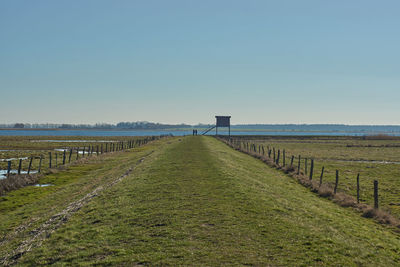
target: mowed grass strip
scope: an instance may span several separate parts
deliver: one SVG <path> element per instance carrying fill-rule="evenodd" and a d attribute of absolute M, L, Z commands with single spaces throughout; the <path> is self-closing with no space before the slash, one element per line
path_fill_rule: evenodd
<path fill-rule="evenodd" d="M 400 236 L 391 229 L 364 218 L 350 209 L 345 209 L 313 194 L 290 178 L 267 166 L 260 161 L 242 153 L 233 150 L 224 144 L 210 137 L 187 137 L 178 142 L 157 151 L 151 159 L 144 161 L 132 175 L 97 198 L 73 216 L 70 221 L 49 238 L 40 248 L 36 248 L 21 259 L 20 263 L 31 265 L 46 264 L 153 265 L 273 265 L 306 266 L 313 265 L 358 266 L 396 266 L 400 260 Z"/>

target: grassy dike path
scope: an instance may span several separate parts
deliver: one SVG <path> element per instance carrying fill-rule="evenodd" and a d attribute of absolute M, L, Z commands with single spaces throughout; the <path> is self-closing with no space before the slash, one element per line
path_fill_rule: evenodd
<path fill-rule="evenodd" d="M 125 178 L 100 193 L 39 245 L 18 259 L 18 264 L 24 265 L 57 264 L 80 265 L 92 264 L 107 265 L 199 265 L 213 266 L 217 265 L 304 266 L 314 265 L 357 266 L 398 266 L 400 259 L 400 235 L 391 229 L 364 218 L 350 209 L 346 209 L 313 194 L 293 180 L 250 156 L 233 150 L 216 139 L 201 136 L 176 139 L 153 146 L 154 153 L 148 156 Z M 135 163 L 139 157 L 133 153 L 126 153 L 120 157 Z"/>

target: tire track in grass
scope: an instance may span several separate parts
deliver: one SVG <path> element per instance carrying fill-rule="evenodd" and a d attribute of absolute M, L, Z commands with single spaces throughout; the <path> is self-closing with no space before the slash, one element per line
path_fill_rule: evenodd
<path fill-rule="evenodd" d="M 14 264 L 18 261 L 18 259 L 31 250 L 36 247 L 40 246 L 45 239 L 49 238 L 51 234 L 67 222 L 70 217 L 84 206 L 88 204 L 91 200 L 97 196 L 103 191 L 113 186 L 118 183 L 131 174 L 138 165 L 144 161 L 147 157 L 151 155 L 154 151 L 152 151 L 146 155 L 136 162 L 134 166 L 128 169 L 125 173 L 106 185 L 101 185 L 96 188 L 91 192 L 87 194 L 79 200 L 72 202 L 62 211 L 54 215 L 48 220 L 42 224 L 34 230 L 30 232 L 31 237 L 21 242 L 17 249 L 16 249 L 1 259 L 1 263 L 6 266 Z"/>

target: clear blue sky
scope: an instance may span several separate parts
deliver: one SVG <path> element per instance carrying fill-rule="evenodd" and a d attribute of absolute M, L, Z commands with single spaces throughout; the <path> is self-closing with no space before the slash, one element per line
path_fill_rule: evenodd
<path fill-rule="evenodd" d="M 343 0 L 327 1 L 320 0 L 232 1 L 205 0 L 115 1 L 90 0 L 81 1 L 1 0 L 0 5 L 0 123 L 31 122 L 94 123 L 144 120 L 167 123 L 212 123 L 215 115 L 232 115 L 232 123 L 334 123 L 357 124 L 400 124 L 400 1 Z"/>

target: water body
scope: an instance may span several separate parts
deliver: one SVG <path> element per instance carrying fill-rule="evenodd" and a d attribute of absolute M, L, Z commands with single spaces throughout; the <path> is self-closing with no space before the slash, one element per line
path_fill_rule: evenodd
<path fill-rule="evenodd" d="M 371 160 L 354 160 L 348 159 L 350 160 L 334 160 L 338 162 L 343 162 L 358 163 L 375 164 L 395 164 L 399 165 L 400 163 L 400 162 L 391 161 L 387 161 Z"/>
<path fill-rule="evenodd" d="M 12 158 L 4 159 L 0 159 L 0 162 L 11 161 L 18 160 L 22 159 L 20 160 L 26 160 L 29 158 L 27 157 L 23 157 L 19 158 Z"/>
<path fill-rule="evenodd" d="M 295 136 L 361 136 L 383 134 L 395 136 L 400 136 L 400 126 L 358 126 L 336 125 L 239 125 L 235 125 L 231 127 L 231 135 L 272 135 Z M 192 134 L 192 128 L 180 130 L 100 130 L 93 129 L 89 130 L 85 129 L 80 130 L 62 129 L 10 129 L 0 130 L 0 136 L 4 136 L 8 135 L 15 136 L 91 136 L 95 137 L 102 136 L 155 136 L 166 135 L 183 136 Z M 70 142 L 110 142 L 106 140 L 66 140 Z M 67 142 L 63 140 L 32 140 L 32 142 Z M 223 136 L 228 134 L 227 128 L 220 128 L 217 132 Z M 215 135 L 215 129 L 208 133 L 208 135 Z M 198 129 L 200 135 L 205 129 Z"/>
<path fill-rule="evenodd" d="M 140 130 L 142 131 L 134 130 L 114 130 L 116 131 L 108 130 L 45 130 L 18 130 L 9 129 L 5 130 L 0 130 L 0 136 L 95 136 L 93 137 L 102 136 L 158 136 L 163 135 L 172 134 L 176 136 L 181 136 L 185 135 L 192 134 L 192 130 L 184 131 L 164 131 L 160 130 L 148 131 Z M 84 140 L 90 142 L 96 142 L 96 140 Z M 54 140 L 48 140 L 48 142 L 56 141 Z M 75 142 L 77 140 L 70 140 L 71 142 Z M 61 140 L 57 140 L 59 142 L 65 142 Z"/>
<path fill-rule="evenodd" d="M 0 170 L 0 179 L 5 179 L 7 176 L 7 170 Z M 18 172 L 18 170 L 14 169 L 9 171 L 11 172 L 9 173 L 13 174 L 17 174 Z M 30 174 L 34 174 L 38 172 L 36 171 L 31 170 L 30 173 Z M 27 171 L 21 171 L 21 174 L 27 174 Z"/>
<path fill-rule="evenodd" d="M 70 152 L 70 148 L 66 148 L 64 149 L 54 149 L 55 151 L 60 152 L 64 152 L 65 149 L 67 156 Z M 80 150 L 79 149 L 78 154 L 83 154 L 84 152 L 83 150 Z M 90 153 L 89 152 L 88 150 L 85 150 L 85 152 L 86 155 Z M 76 154 L 76 150 L 75 149 L 73 154 L 75 155 Z M 94 150 L 94 153 L 96 153 L 96 150 Z"/>
<path fill-rule="evenodd" d="M 89 142 L 98 143 L 104 143 L 117 142 L 119 141 L 107 140 L 32 140 L 29 142 L 43 142 L 66 143 L 85 143 Z"/>
<path fill-rule="evenodd" d="M 53 184 L 36 184 L 32 186 L 39 187 L 44 187 L 53 186 Z"/>

